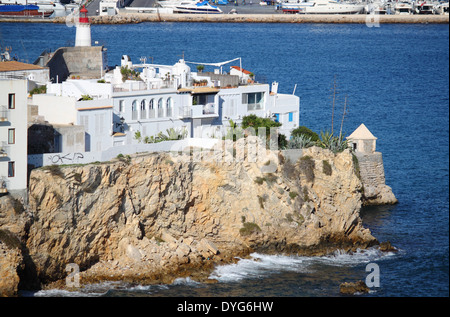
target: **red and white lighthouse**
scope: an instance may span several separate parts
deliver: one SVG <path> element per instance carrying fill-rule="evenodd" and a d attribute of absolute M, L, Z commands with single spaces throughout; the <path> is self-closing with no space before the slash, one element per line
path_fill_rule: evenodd
<path fill-rule="evenodd" d="M 82 8 L 80 11 L 80 15 L 78 23 L 76 25 L 76 33 L 75 46 L 91 46 L 91 35 L 89 18 L 87 16 L 88 11 L 85 7 L 84 4 Z"/>

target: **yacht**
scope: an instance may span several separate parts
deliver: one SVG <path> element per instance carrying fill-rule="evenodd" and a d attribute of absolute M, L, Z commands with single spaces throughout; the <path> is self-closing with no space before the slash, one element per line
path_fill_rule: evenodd
<path fill-rule="evenodd" d="M 74 9 L 79 7 L 79 5 L 70 1 L 66 0 L 0 0 L 0 4 L 11 5 L 34 5 L 39 7 L 38 12 L 46 12 L 53 11 L 53 16 L 65 16 L 72 12 Z"/>
<path fill-rule="evenodd" d="M 293 13 L 318 14 L 354 14 L 361 13 L 364 9 L 365 5 L 361 3 L 356 4 L 354 3 L 349 3 L 336 0 L 317 0 L 302 2 L 291 1 L 289 2 L 282 3 L 281 7 L 283 12 L 290 11 Z"/>
<path fill-rule="evenodd" d="M 395 14 L 404 15 L 410 14 L 408 15 L 410 15 L 414 13 L 414 9 L 412 3 L 408 1 L 398 1 L 394 6 Z"/>
<path fill-rule="evenodd" d="M 218 7 L 212 5 L 207 1 L 183 0 L 184 1 L 172 0 L 164 0 L 162 1 L 158 1 L 158 4 L 163 8 L 169 8 L 173 9 L 173 13 L 186 13 L 207 14 L 219 14 L 224 12 Z"/>
<path fill-rule="evenodd" d="M 366 13 L 369 14 L 378 14 L 382 15 L 383 14 L 387 14 L 386 5 L 383 1 L 375 1 L 371 3 L 368 3 L 366 7 L 365 8 Z"/>
<path fill-rule="evenodd" d="M 435 8 L 434 4 L 430 2 L 424 1 L 421 4 L 421 1 L 418 1 L 415 5 L 415 13 L 420 14 L 435 14 Z"/>
<path fill-rule="evenodd" d="M 445 2 L 447 3 L 443 3 L 439 4 L 437 10 L 438 8 L 438 13 L 444 15 L 449 15 L 449 2 Z"/>

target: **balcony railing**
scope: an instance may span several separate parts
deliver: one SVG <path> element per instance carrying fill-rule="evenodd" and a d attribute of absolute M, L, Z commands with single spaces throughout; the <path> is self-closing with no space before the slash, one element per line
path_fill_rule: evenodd
<path fill-rule="evenodd" d="M 205 117 L 218 116 L 218 115 L 217 111 L 216 113 L 217 105 L 213 103 L 209 103 L 205 105 L 203 105 L 183 106 L 178 108 L 178 117 L 183 118 L 200 118 Z"/>
<path fill-rule="evenodd" d="M 2 158 L 6 158 L 9 157 L 9 146 L 5 143 L 7 142 L 0 142 L 0 161 Z"/>
<path fill-rule="evenodd" d="M 5 106 L 0 106 L 0 123 L 3 122 L 9 121 L 8 120 L 8 114 L 9 112 L 7 107 Z"/>
<path fill-rule="evenodd" d="M 257 110 L 261 110 L 263 108 L 261 103 L 250 103 L 252 104 L 247 104 L 247 109 L 248 111 Z"/>
<path fill-rule="evenodd" d="M 178 110 L 179 111 L 178 116 L 181 118 L 191 118 L 192 116 L 192 110 L 190 106 L 181 106 L 183 107 L 179 107 Z"/>
<path fill-rule="evenodd" d="M 0 178 L 0 194 L 8 193 L 8 183 L 9 183 L 5 178 L 1 177 Z"/>

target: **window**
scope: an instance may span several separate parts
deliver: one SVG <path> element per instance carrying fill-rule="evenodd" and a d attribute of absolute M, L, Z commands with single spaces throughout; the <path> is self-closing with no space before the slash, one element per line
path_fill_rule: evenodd
<path fill-rule="evenodd" d="M 254 93 L 246 93 L 242 94 L 242 104 L 247 104 L 247 108 L 249 111 L 252 110 L 258 110 L 262 109 L 263 100 L 264 94 L 263 92 L 256 92 Z"/>
<path fill-rule="evenodd" d="M 15 175 L 15 162 L 8 162 L 8 177 L 14 177 Z"/>
<path fill-rule="evenodd" d="M 15 129 L 8 129 L 8 144 L 15 144 Z"/>
<path fill-rule="evenodd" d="M 119 112 L 122 113 L 124 112 L 124 100 L 120 100 L 119 103 Z"/>
<path fill-rule="evenodd" d="M 161 97 L 158 101 L 158 117 L 164 117 L 163 101 L 163 100 Z"/>
<path fill-rule="evenodd" d="M 149 102 L 149 118 L 154 118 L 155 116 L 154 103 L 154 99 L 151 99 Z"/>
<path fill-rule="evenodd" d="M 8 94 L 8 109 L 15 109 L 15 94 L 11 93 L 13 94 Z"/>
<path fill-rule="evenodd" d="M 146 107 L 146 101 L 144 100 L 141 101 L 140 118 L 142 119 L 146 119 L 147 114 Z"/>
<path fill-rule="evenodd" d="M 172 115 L 172 98 L 169 97 L 166 102 L 166 115 L 167 117 L 171 117 Z"/>
<path fill-rule="evenodd" d="M 137 102 L 135 99 L 132 104 L 132 120 L 136 120 L 138 119 L 137 106 Z"/>
<path fill-rule="evenodd" d="M 289 118 L 289 122 L 293 122 L 293 112 L 289 112 L 288 115 L 289 115 L 288 120 Z"/>
<path fill-rule="evenodd" d="M 279 122 L 280 120 L 280 114 L 278 113 L 273 114 L 275 115 L 275 122 Z"/>

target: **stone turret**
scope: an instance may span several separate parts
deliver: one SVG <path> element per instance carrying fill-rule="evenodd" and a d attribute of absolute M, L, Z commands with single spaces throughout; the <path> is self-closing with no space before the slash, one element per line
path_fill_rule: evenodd
<path fill-rule="evenodd" d="M 356 153 L 368 153 L 368 154 L 376 152 L 376 142 L 377 138 L 372 134 L 364 124 L 361 124 L 351 135 L 347 137 L 352 148 Z"/>
<path fill-rule="evenodd" d="M 361 124 L 347 139 L 354 153 L 358 160 L 359 170 L 361 180 L 364 187 L 364 199 L 363 203 L 366 205 L 395 204 L 397 200 L 392 192 L 391 188 L 385 184 L 385 177 L 384 166 L 381 152 L 376 152 L 376 142 L 377 138 L 372 134 L 364 124 Z"/>

